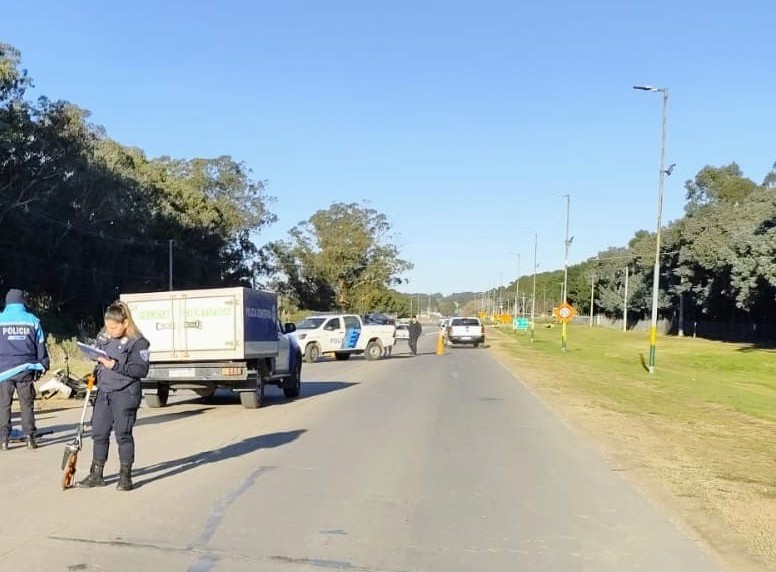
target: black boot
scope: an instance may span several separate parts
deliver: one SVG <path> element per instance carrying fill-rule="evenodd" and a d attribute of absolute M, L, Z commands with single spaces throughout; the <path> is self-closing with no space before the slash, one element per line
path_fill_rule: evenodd
<path fill-rule="evenodd" d="M 27 449 L 32 450 L 37 449 L 38 445 L 33 434 L 29 434 L 26 440 L 26 445 Z"/>
<path fill-rule="evenodd" d="M 77 484 L 77 487 L 82 488 L 102 487 L 106 485 L 103 476 L 105 461 L 93 461 L 91 467 L 89 475 Z"/>
<path fill-rule="evenodd" d="M 133 488 L 133 484 L 131 478 L 131 471 L 132 465 L 128 464 L 126 465 L 120 465 L 119 480 L 116 488 L 120 491 L 131 491 Z"/>

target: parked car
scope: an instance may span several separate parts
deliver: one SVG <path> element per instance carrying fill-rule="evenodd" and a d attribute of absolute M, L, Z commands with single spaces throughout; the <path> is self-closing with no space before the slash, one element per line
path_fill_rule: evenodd
<path fill-rule="evenodd" d="M 475 348 L 485 343 L 485 329 L 478 317 L 456 317 L 450 319 L 446 332 L 445 337 L 447 345 L 460 344 L 472 344 Z"/>
<path fill-rule="evenodd" d="M 396 329 L 395 336 L 396 340 L 409 340 L 409 326 L 406 324 L 397 324 Z"/>

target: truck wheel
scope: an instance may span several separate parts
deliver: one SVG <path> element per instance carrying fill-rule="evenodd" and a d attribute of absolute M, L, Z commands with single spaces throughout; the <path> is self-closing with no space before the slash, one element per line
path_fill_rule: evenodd
<path fill-rule="evenodd" d="M 297 361 L 294 371 L 294 374 L 286 382 L 291 384 L 283 387 L 284 396 L 287 398 L 294 398 L 299 397 L 301 389 L 301 361 Z"/>
<path fill-rule="evenodd" d="M 262 379 L 258 379 L 257 382 L 258 386 L 256 390 L 252 391 L 244 391 L 239 393 L 241 403 L 244 408 L 249 409 L 255 409 L 261 407 L 264 401 L 264 391 L 265 385 Z"/>
<path fill-rule="evenodd" d="M 348 352 L 335 352 L 335 359 L 338 361 L 346 361 L 350 358 L 351 354 Z"/>
<path fill-rule="evenodd" d="M 309 363 L 313 363 L 317 361 L 320 356 L 320 347 L 315 343 L 311 343 L 306 346 L 305 351 L 305 361 Z"/>
<path fill-rule="evenodd" d="M 373 341 L 375 340 L 369 342 L 365 350 L 366 359 L 371 360 L 376 360 L 380 358 L 382 354 L 382 348 L 381 344 L 377 341 Z"/>
<path fill-rule="evenodd" d="M 163 384 L 158 384 L 157 393 L 155 394 L 146 394 L 144 397 L 146 403 L 149 408 L 159 408 L 167 405 L 169 394 L 169 385 Z"/>

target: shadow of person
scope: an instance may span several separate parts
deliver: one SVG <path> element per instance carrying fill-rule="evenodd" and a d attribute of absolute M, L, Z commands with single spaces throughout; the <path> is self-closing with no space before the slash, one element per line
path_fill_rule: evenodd
<path fill-rule="evenodd" d="M 287 444 L 295 440 L 307 431 L 305 430 L 292 430 L 294 431 L 278 432 L 250 437 L 224 447 L 192 454 L 188 456 L 139 468 L 133 471 L 135 489 L 161 479 L 172 477 L 204 465 L 223 461 L 251 453 L 260 449 L 276 448 Z"/>

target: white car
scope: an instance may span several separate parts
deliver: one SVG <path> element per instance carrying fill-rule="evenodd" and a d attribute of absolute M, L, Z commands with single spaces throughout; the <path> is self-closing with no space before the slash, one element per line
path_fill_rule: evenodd
<path fill-rule="evenodd" d="M 447 345 L 460 344 L 470 344 L 476 348 L 481 344 L 485 344 L 485 329 L 478 317 L 454 317 L 450 319 L 445 336 Z"/>
<path fill-rule="evenodd" d="M 396 329 L 395 336 L 396 340 L 409 340 L 409 326 L 406 324 L 397 324 Z"/>
<path fill-rule="evenodd" d="M 296 323 L 296 330 L 293 334 L 303 350 L 305 361 L 309 363 L 315 362 L 323 354 L 333 354 L 336 360 L 348 360 L 352 354 L 364 354 L 368 360 L 378 359 L 386 353 L 390 354 L 395 341 L 395 325 L 364 324 L 357 314 L 321 314 L 308 317 Z"/>

